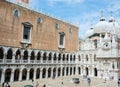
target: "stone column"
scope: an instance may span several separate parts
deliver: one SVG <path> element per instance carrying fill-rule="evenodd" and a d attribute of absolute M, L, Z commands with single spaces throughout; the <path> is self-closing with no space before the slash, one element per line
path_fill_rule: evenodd
<path fill-rule="evenodd" d="M 66 66 L 64 69 L 64 76 L 66 76 Z"/>
<path fill-rule="evenodd" d="M 68 67 L 68 75 L 70 75 L 70 67 Z"/>
<path fill-rule="evenodd" d="M 34 76 L 33 77 L 35 82 L 36 78 L 36 68 L 34 71 Z"/>
<path fill-rule="evenodd" d="M 46 77 L 44 78 L 48 78 L 48 68 L 46 71 Z"/>
<path fill-rule="evenodd" d="M 40 79 L 42 79 L 42 73 L 44 72 L 40 71 Z"/>
<path fill-rule="evenodd" d="M 72 67 L 72 75 L 74 75 L 74 67 Z"/>
<path fill-rule="evenodd" d="M 12 63 L 15 63 L 15 54 L 13 54 L 12 57 Z"/>
<path fill-rule="evenodd" d="M 51 79 L 53 76 L 53 67 L 51 70 Z"/>
<path fill-rule="evenodd" d="M 58 76 L 58 68 L 56 68 L 56 79 Z"/>
<path fill-rule="evenodd" d="M 62 66 L 61 69 L 61 76 L 60 74 L 61 78 L 63 73 L 62 70 Z"/>
<path fill-rule="evenodd" d="M 29 80 L 29 78 L 30 70 L 28 68 L 27 73 L 27 79 L 25 80 Z"/>
<path fill-rule="evenodd" d="M 3 69 L 1 77 L 1 82 L 2 84 L 5 80 L 5 69 Z"/>
<path fill-rule="evenodd" d="M 20 82 L 22 79 L 22 69 L 20 69 L 19 80 Z"/>
<path fill-rule="evenodd" d="M 10 82 L 13 82 L 14 80 L 14 70 L 12 70 L 11 75 Z"/>

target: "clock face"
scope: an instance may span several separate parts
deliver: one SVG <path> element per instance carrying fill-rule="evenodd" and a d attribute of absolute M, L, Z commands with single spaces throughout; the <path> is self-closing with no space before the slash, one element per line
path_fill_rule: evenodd
<path fill-rule="evenodd" d="M 108 43 L 104 43 L 103 45 L 103 49 L 108 50 L 110 49 L 110 44 Z"/>

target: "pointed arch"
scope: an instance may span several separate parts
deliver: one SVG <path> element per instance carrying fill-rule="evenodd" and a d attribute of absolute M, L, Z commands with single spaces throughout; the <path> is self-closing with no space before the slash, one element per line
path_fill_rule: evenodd
<path fill-rule="evenodd" d="M 40 77 L 40 71 L 39 67 L 36 71 L 36 79 L 39 79 Z"/>
<path fill-rule="evenodd" d="M 37 60 L 40 60 L 41 58 L 41 52 L 38 52 L 37 56 Z"/>
<path fill-rule="evenodd" d="M 26 50 L 24 51 L 23 60 L 27 60 L 28 58 L 28 51 Z"/>
<path fill-rule="evenodd" d="M 94 68 L 94 76 L 97 76 L 98 72 L 97 74 L 97 68 Z"/>
<path fill-rule="evenodd" d="M 18 81 L 19 79 L 19 69 L 16 69 L 14 72 L 14 81 Z"/>
<path fill-rule="evenodd" d="M 0 48 L 0 59 L 3 59 L 4 55 L 4 52 L 2 48 Z"/>
<path fill-rule="evenodd" d="M 13 55 L 12 49 L 9 49 L 7 53 L 7 59 L 12 59 L 12 55 Z"/>
<path fill-rule="evenodd" d="M 27 69 L 25 67 L 22 71 L 22 80 L 26 80 L 27 74 Z"/>
<path fill-rule="evenodd" d="M 21 59 L 21 53 L 19 49 L 16 51 L 15 59 Z"/>
<path fill-rule="evenodd" d="M 31 53 L 30 60 L 34 60 L 35 58 L 35 54 L 33 50 Z"/>
<path fill-rule="evenodd" d="M 6 69 L 5 74 L 5 82 L 9 82 L 11 77 L 11 69 Z"/>

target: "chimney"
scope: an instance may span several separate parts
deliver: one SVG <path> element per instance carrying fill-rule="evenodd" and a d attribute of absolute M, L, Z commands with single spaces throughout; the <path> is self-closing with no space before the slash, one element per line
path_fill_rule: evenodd
<path fill-rule="evenodd" d="M 25 5 L 29 5 L 29 0 L 17 0 L 18 3 Z"/>

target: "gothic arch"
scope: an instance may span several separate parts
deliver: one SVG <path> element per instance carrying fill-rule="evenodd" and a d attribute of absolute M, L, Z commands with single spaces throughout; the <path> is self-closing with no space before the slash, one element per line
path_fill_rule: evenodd
<path fill-rule="evenodd" d="M 9 49 L 7 52 L 7 59 L 12 59 L 13 52 L 12 49 Z"/>
<path fill-rule="evenodd" d="M 48 78 L 52 77 L 51 76 L 51 68 L 49 68 L 48 71 Z"/>
<path fill-rule="evenodd" d="M 41 58 L 41 52 L 38 52 L 37 55 L 37 60 L 40 60 Z"/>
<path fill-rule="evenodd" d="M 34 60 L 35 58 L 35 54 L 33 50 L 31 53 L 30 60 Z"/>
<path fill-rule="evenodd" d="M 29 79 L 33 79 L 34 75 L 34 69 L 32 67 L 30 70 Z"/>
<path fill-rule="evenodd" d="M 21 57 L 21 51 L 18 49 L 16 52 L 15 59 L 20 59 Z"/>
<path fill-rule="evenodd" d="M 42 78 L 45 78 L 46 76 L 46 68 L 43 68 L 42 73 Z"/>
<path fill-rule="evenodd" d="M 97 76 L 98 72 L 97 74 L 97 68 L 94 68 L 94 76 Z"/>
<path fill-rule="evenodd" d="M 11 69 L 7 68 L 9 69 L 6 69 L 5 74 L 5 82 L 9 82 L 11 77 Z"/>
<path fill-rule="evenodd" d="M 36 79 L 39 79 L 40 77 L 40 70 L 41 69 L 37 68 L 36 73 Z"/>
<path fill-rule="evenodd" d="M 14 74 L 14 81 L 18 81 L 19 79 L 19 69 L 15 69 Z"/>
<path fill-rule="evenodd" d="M 27 60 L 28 58 L 28 51 L 26 50 L 24 51 L 23 60 Z"/>
<path fill-rule="evenodd" d="M 86 72 L 86 76 L 90 75 L 89 74 L 89 70 L 88 67 L 85 68 Z"/>
<path fill-rule="evenodd" d="M 27 69 L 25 67 L 22 71 L 22 80 L 26 80 L 27 74 Z"/>
<path fill-rule="evenodd" d="M 4 55 L 4 51 L 3 48 L 0 48 L 0 59 L 3 59 Z"/>

